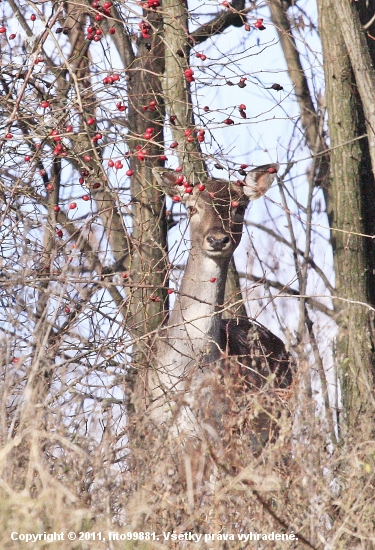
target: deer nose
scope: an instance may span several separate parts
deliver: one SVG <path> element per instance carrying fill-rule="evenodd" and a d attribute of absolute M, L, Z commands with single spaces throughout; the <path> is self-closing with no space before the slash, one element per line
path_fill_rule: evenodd
<path fill-rule="evenodd" d="M 211 235 L 208 235 L 206 239 L 212 249 L 217 251 L 222 250 L 230 243 L 230 237 L 228 236 L 227 235 L 219 238 Z"/>

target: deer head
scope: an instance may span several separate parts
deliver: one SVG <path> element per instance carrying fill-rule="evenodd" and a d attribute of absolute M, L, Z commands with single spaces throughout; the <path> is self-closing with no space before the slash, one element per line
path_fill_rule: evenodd
<path fill-rule="evenodd" d="M 189 183 L 179 174 L 172 170 L 161 168 L 154 168 L 153 172 L 163 191 L 177 202 L 181 201 L 185 204 L 190 220 L 191 249 L 202 254 L 208 258 L 218 261 L 231 258 L 241 239 L 244 217 L 248 203 L 264 195 L 270 187 L 279 168 L 278 164 L 268 164 L 256 168 L 250 171 L 243 182 L 234 183 L 219 179 L 211 179 L 193 185 Z"/>

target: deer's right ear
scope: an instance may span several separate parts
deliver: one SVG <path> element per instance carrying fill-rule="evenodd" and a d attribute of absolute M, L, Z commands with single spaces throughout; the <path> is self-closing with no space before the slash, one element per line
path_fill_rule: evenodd
<path fill-rule="evenodd" d="M 178 189 L 178 184 L 176 182 L 178 175 L 175 170 L 159 167 L 154 167 L 152 171 L 157 181 L 160 185 L 164 193 L 170 196 L 174 195 Z"/>
<path fill-rule="evenodd" d="M 186 193 L 184 185 L 182 185 L 184 178 L 183 176 L 172 169 L 163 168 L 159 167 L 154 167 L 152 171 L 163 192 L 167 195 L 171 197 L 179 196 L 184 203 L 188 199 L 190 195 Z"/>

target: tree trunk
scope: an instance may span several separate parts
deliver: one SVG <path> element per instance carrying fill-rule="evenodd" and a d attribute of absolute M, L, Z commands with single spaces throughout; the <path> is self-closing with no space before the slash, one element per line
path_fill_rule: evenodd
<path fill-rule="evenodd" d="M 333 208 L 332 228 L 339 314 L 338 322 L 339 326 L 337 357 L 341 379 L 346 424 L 351 433 L 358 430 L 366 437 L 370 437 L 372 427 L 369 418 L 363 423 L 363 414 L 372 415 L 373 407 L 373 379 L 374 357 L 371 340 L 368 304 L 373 303 L 374 276 L 371 267 L 368 239 L 363 236 L 372 224 L 368 215 L 368 202 L 375 197 L 368 138 L 362 137 L 366 130 L 362 106 L 345 41 L 338 25 L 333 0 L 318 0 L 319 24 L 323 47 L 329 132 L 331 145 L 331 177 Z"/>
<path fill-rule="evenodd" d="M 162 19 L 159 14 L 150 12 L 144 15 L 156 31 L 151 31 L 151 39 L 139 39 L 137 46 L 138 56 L 128 68 L 129 88 L 129 118 L 128 149 L 132 153 L 130 165 L 134 173 L 132 177 L 132 251 L 129 272 L 131 286 L 129 291 L 131 299 L 130 304 L 131 317 L 127 321 L 133 337 L 144 335 L 160 326 L 163 319 L 163 306 L 167 294 L 163 288 L 167 286 L 166 224 L 164 208 L 164 195 L 158 187 L 152 173 L 152 167 L 162 164 L 157 158 L 164 153 L 163 145 L 164 141 L 163 130 L 165 112 L 160 79 L 164 69 L 164 46 L 162 38 Z M 152 139 L 143 138 L 146 128 L 154 128 Z M 150 108 L 150 101 L 156 101 L 156 105 Z"/>

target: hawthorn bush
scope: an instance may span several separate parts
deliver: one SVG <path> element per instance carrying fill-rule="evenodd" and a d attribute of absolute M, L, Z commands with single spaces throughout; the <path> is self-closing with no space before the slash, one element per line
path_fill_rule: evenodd
<path fill-rule="evenodd" d="M 361 90 L 357 94 L 355 64 L 340 17 L 337 26 L 325 15 L 339 9 L 333 0 L 318 0 L 329 110 L 338 106 L 333 72 L 339 68 L 355 93 L 342 92 L 351 102 L 353 129 L 338 137 L 330 126 L 332 153 L 328 146 L 322 63 L 314 3 L 301 0 L 198 2 L 179 0 L 50 1 L 0 2 L 1 88 L 0 168 L 1 172 L 1 325 L 0 476 L 1 536 L 4 548 L 27 548 L 27 542 L 11 538 L 10 533 L 100 532 L 154 531 L 160 540 L 103 541 L 99 539 L 53 542 L 58 548 L 181 548 L 180 542 L 164 539 L 163 532 L 215 533 L 214 548 L 245 548 L 238 533 L 295 533 L 288 548 L 372 548 L 375 539 L 373 522 L 372 347 L 369 313 L 373 314 L 369 236 L 374 235 L 369 204 L 373 189 L 369 140 L 362 107 L 366 104 Z M 161 480 L 159 470 L 172 450 L 154 434 L 145 432 L 132 407 L 133 390 L 140 383 L 151 358 L 150 342 L 169 312 L 182 273 L 188 246 L 187 219 L 178 201 L 165 198 L 152 173 L 154 166 L 169 166 L 191 184 L 202 185 L 207 174 L 237 181 L 255 164 L 280 162 L 278 184 L 249 211 L 244 238 L 227 283 L 228 316 L 248 314 L 282 335 L 299 368 L 289 398 L 289 413 L 280 422 L 280 437 L 258 457 L 252 456 L 246 444 L 228 433 L 228 444 L 236 448 L 238 462 L 222 466 L 214 492 L 191 495 L 189 474 L 180 464 Z M 338 184 L 344 157 L 359 163 L 345 172 L 359 177 L 354 186 L 363 203 L 353 202 Z M 355 23 L 370 21 L 371 6 L 358 7 L 345 0 Z M 356 239 L 354 264 L 345 272 L 352 238 Z M 253 548 L 282 548 L 265 539 Z M 333 60 L 330 39 L 341 48 Z M 349 222 L 339 216 L 345 209 L 354 215 Z M 48 543 L 43 539 L 32 546 L 43 549 Z M 222 533 L 233 534 L 236 540 L 223 540 Z M 348 143 L 359 148 L 347 155 Z M 337 378 L 342 375 L 343 400 Z M 339 285 L 334 287 L 334 265 Z"/>

